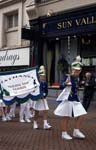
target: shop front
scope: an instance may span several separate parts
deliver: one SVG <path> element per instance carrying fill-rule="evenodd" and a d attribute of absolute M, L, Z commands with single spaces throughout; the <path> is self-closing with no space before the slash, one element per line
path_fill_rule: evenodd
<path fill-rule="evenodd" d="M 1 50 L 0 53 L 0 72 L 3 71 L 20 70 L 18 69 L 28 68 L 30 65 L 30 48 L 28 47 L 24 48 L 12 49 Z"/>
<path fill-rule="evenodd" d="M 47 71 L 47 77 L 49 85 L 53 85 L 59 82 L 62 78 L 62 73 L 70 72 L 70 65 L 74 60 L 77 55 L 80 55 L 82 59 L 83 67 L 83 73 L 87 71 L 90 71 L 94 73 L 96 68 L 96 8 L 94 5 L 94 7 L 78 9 L 78 10 L 71 11 L 54 14 L 51 16 L 44 16 L 34 20 L 30 20 L 30 24 L 32 28 L 38 32 L 39 33 L 35 35 L 40 38 L 38 38 L 38 40 L 34 39 L 34 43 L 36 51 L 35 52 L 36 57 L 35 58 L 36 61 L 39 66 L 43 64 L 46 67 Z"/>

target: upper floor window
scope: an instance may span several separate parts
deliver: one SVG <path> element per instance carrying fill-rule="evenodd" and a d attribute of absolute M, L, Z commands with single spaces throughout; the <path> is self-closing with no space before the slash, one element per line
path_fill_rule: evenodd
<path fill-rule="evenodd" d="M 18 25 L 18 13 L 13 14 L 15 13 L 8 15 L 7 16 L 7 29 L 15 27 L 19 26 Z"/>
<path fill-rule="evenodd" d="M 38 3 L 49 2 L 53 0 L 35 0 L 37 4 Z"/>

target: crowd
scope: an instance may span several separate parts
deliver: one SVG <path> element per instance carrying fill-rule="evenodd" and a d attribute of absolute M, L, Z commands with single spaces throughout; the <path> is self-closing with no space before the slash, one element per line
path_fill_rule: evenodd
<path fill-rule="evenodd" d="M 84 77 L 84 78 L 80 83 L 79 81 L 79 76 L 81 72 L 82 68 L 82 65 L 80 61 L 80 57 L 77 57 L 75 61 L 71 64 L 71 73 L 69 74 L 65 74 L 61 83 L 60 84 L 60 88 L 63 90 L 57 98 L 58 105 L 56 109 L 54 111 L 54 115 L 56 115 L 62 118 L 61 123 L 61 128 L 62 132 L 61 134 L 61 138 L 66 140 L 70 140 L 74 137 L 76 138 L 85 139 L 86 136 L 81 132 L 81 125 L 88 110 L 92 97 L 94 93 L 95 80 L 92 75 L 91 73 L 87 72 Z M 28 100 L 28 101 L 23 103 L 19 105 L 19 122 L 22 123 L 26 122 L 30 123 L 31 121 L 32 116 L 33 118 L 33 129 L 38 129 L 39 127 L 38 122 L 39 112 L 42 112 L 43 124 L 43 129 L 49 129 L 53 127 L 49 124 L 47 115 L 49 108 L 47 101 L 48 89 L 48 85 L 46 81 L 46 72 L 44 66 L 40 66 L 38 73 L 39 73 L 40 91 L 42 93 L 42 97 L 37 101 Z M 10 106 L 6 106 L 2 100 L 1 98 L 0 103 L 0 109 L 2 117 L 2 121 L 8 121 L 12 120 L 13 117 L 15 117 L 17 103 L 14 103 Z M 68 129 L 70 118 L 74 118 L 75 120 L 75 126 L 73 130 L 73 137 L 68 133 Z M 83 102 L 82 104 L 78 95 L 78 89 L 80 84 L 84 87 L 84 93 Z"/>

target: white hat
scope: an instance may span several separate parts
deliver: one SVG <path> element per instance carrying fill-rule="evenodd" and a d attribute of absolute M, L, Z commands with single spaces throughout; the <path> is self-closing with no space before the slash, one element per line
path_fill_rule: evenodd
<path fill-rule="evenodd" d="M 40 66 L 39 71 L 38 70 L 39 75 L 45 75 L 45 68 L 42 64 L 42 66 Z"/>
<path fill-rule="evenodd" d="M 77 56 L 75 61 L 71 64 L 72 69 L 81 70 L 82 66 L 82 63 L 79 61 L 81 61 L 81 57 L 79 56 Z"/>

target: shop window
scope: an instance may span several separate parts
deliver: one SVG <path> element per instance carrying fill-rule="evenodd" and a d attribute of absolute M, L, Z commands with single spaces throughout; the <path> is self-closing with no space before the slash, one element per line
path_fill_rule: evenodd
<path fill-rule="evenodd" d="M 83 65 L 82 74 L 86 74 L 84 73 L 88 71 L 93 73 L 94 75 L 96 63 L 96 35 L 94 34 L 92 35 L 91 35 L 87 36 L 89 35 L 83 36 L 81 40 L 82 40 L 81 43 L 81 49 L 82 61 Z"/>
<path fill-rule="evenodd" d="M 91 57 L 96 57 L 96 35 L 92 35 L 90 36 L 86 36 L 82 37 L 82 47 L 81 48 L 82 52 L 80 53 L 82 53 L 82 57 L 87 58 L 91 58 L 89 57 L 93 58 Z"/>

